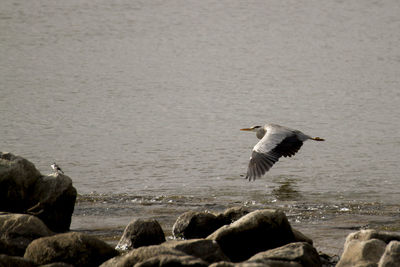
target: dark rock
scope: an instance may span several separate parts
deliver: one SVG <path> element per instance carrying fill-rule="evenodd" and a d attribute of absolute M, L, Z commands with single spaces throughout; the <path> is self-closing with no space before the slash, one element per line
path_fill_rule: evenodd
<path fill-rule="evenodd" d="M 125 229 L 123 234 L 118 244 L 117 245 L 116 249 L 125 250 L 141 247 L 141 246 L 156 245 L 165 242 L 165 236 L 163 231 L 159 223 L 155 220 L 146 220 L 138 219 L 130 222 Z"/>
<path fill-rule="evenodd" d="M 223 262 L 214 263 L 208 267 L 304 267 L 304 266 L 300 264 L 295 262 L 291 262 L 274 260 L 266 260 L 261 263 L 262 262 L 247 262 L 247 261 L 239 263 Z"/>
<path fill-rule="evenodd" d="M 285 214 L 279 210 L 257 210 L 244 216 L 230 225 L 226 225 L 220 228 L 208 237 L 207 239 L 215 240 L 220 246 L 223 252 L 234 262 L 242 261 L 247 259 L 257 253 L 266 250 L 276 248 L 295 241 L 295 238 L 290 225 Z"/>
<path fill-rule="evenodd" d="M 131 251 L 121 256 L 115 257 L 105 262 L 100 266 L 105 267 L 128 267 L 133 266 L 138 263 L 145 261 L 151 258 L 161 256 L 159 255 L 182 256 L 187 256 L 187 254 L 172 248 L 167 247 L 162 245 L 155 245 L 151 246 L 146 246 L 131 250 Z"/>
<path fill-rule="evenodd" d="M 31 188 L 41 176 L 40 172 L 35 167 L 31 162 L 19 156 L 14 156 L 12 153 L 0 152 L 0 211 L 6 211 L 18 213 L 23 213 L 29 205 L 29 192 Z"/>
<path fill-rule="evenodd" d="M 306 242 L 310 244 L 311 245 L 313 245 L 313 240 L 305 235 L 299 231 L 293 228 L 292 229 L 293 233 L 295 237 L 296 242 Z"/>
<path fill-rule="evenodd" d="M 186 239 L 197 238 L 205 238 L 216 230 L 224 224 L 213 214 L 208 212 L 202 212 L 188 211 L 179 216 L 174 225 L 172 231 L 175 238 L 182 238 Z"/>
<path fill-rule="evenodd" d="M 77 193 L 75 188 L 72 185 L 72 180 L 67 176 L 60 174 L 54 174 L 47 176 L 42 176 L 32 163 L 25 159 L 19 156 L 14 156 L 13 154 L 0 152 L 0 211 L 7 211 L 17 213 L 27 213 L 39 217 L 52 231 L 59 232 L 63 232 L 68 231 L 71 223 L 71 218 L 74 208 Z"/>
<path fill-rule="evenodd" d="M 3 267 L 17 267 L 15 266 L 22 267 L 34 267 L 37 265 L 32 261 L 28 260 L 22 257 L 5 255 L 6 254 L 0 254 L 0 266 Z"/>
<path fill-rule="evenodd" d="M 40 265 L 40 267 L 74 267 L 74 265 L 61 262 L 54 262 L 56 263 L 51 263 L 43 265 Z"/>
<path fill-rule="evenodd" d="M 9 214 L 5 213 L 0 215 L 0 253 L 4 253 L 8 255 L 23 256 L 26 248 L 33 240 L 42 237 L 53 235 L 53 232 L 49 230 L 45 224 L 39 219 L 33 216 L 24 214 Z"/>
<path fill-rule="evenodd" d="M 164 246 L 178 250 L 183 252 L 187 254 L 201 259 L 209 263 L 221 261 L 229 261 L 229 258 L 224 254 L 219 246 L 216 242 L 212 240 L 198 239 L 193 239 L 189 240 L 180 240 L 170 241 L 163 244 Z"/>
<path fill-rule="evenodd" d="M 31 198 L 32 203 L 37 203 L 28 210 L 28 212 L 40 218 L 52 231 L 59 232 L 64 232 L 68 231 L 71 223 L 71 219 L 76 199 L 77 193 L 76 189 L 72 185 L 72 179 L 65 175 L 56 173 L 48 176 L 40 177 L 33 187 Z"/>
<path fill-rule="evenodd" d="M 164 255 L 160 255 L 145 260 L 135 265 L 135 267 L 187 267 L 206 267 L 209 265 L 208 264 L 200 259 L 190 256 L 182 256 Z"/>
<path fill-rule="evenodd" d="M 291 243 L 284 246 L 262 252 L 258 253 L 246 261 L 251 262 L 268 263 L 268 261 L 273 260 L 288 262 L 293 262 L 298 263 L 303 266 L 314 267 L 318 267 L 322 266 L 318 253 L 313 246 L 308 243 L 302 242 L 298 242 L 294 243 Z"/>
<path fill-rule="evenodd" d="M 248 208 L 246 207 L 240 206 L 238 207 L 234 207 L 226 209 L 224 212 L 216 216 L 221 223 L 221 227 L 223 225 L 229 224 L 239 219 L 250 212 Z"/>
<path fill-rule="evenodd" d="M 119 254 L 109 245 L 102 241 L 94 237 L 81 233 L 69 232 L 71 233 L 58 234 L 53 236 L 40 238 L 35 240 L 27 247 L 24 258 L 31 260 L 38 264 L 47 264 L 57 262 L 61 262 L 73 264 L 75 266 L 97 266 L 103 262 Z"/>
<path fill-rule="evenodd" d="M 378 267 L 398 267 L 400 264 L 400 242 L 398 241 L 391 241 L 386 247 L 385 251 L 380 260 L 378 264 Z"/>

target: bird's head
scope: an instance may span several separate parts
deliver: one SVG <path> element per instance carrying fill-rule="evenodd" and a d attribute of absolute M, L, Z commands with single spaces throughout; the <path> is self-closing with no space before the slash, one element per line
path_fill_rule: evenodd
<path fill-rule="evenodd" d="M 256 132 L 261 128 L 263 127 L 261 126 L 253 126 L 249 128 L 245 128 L 239 129 L 242 131 L 247 131 Z"/>

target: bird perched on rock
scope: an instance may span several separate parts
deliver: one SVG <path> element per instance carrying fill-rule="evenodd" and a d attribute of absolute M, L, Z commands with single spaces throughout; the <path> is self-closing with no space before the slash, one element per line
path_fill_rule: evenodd
<path fill-rule="evenodd" d="M 260 177 L 266 173 L 279 159 L 282 156 L 287 157 L 291 157 L 300 149 L 303 144 L 303 142 L 309 139 L 316 141 L 324 141 L 324 139 L 317 137 L 314 138 L 299 131 L 275 124 L 267 124 L 263 126 L 254 126 L 250 128 L 239 129 L 245 131 L 256 132 L 257 139 L 262 139 L 254 146 L 248 167 L 246 178 L 250 181 Z"/>
<path fill-rule="evenodd" d="M 54 162 L 51 166 L 51 167 L 55 173 L 60 173 L 64 174 L 64 173 L 60 167 Z"/>

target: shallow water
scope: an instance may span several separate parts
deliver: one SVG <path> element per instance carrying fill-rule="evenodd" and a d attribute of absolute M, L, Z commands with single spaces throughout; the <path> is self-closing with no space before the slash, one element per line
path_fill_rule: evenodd
<path fill-rule="evenodd" d="M 334 253 L 341 250 L 346 234 L 355 229 L 373 227 L 398 231 L 399 176 L 400 120 L 398 109 L 400 102 L 400 31 L 400 4 L 396 1 L 255 1 L 251 2 L 221 1 L 39 1 L 4 0 L 0 12 L 0 112 L 1 150 L 21 155 L 32 161 L 42 173 L 50 172 L 50 164 L 55 160 L 71 178 L 80 195 L 73 218 L 72 228 L 105 236 L 112 241 L 130 220 L 137 217 L 151 217 L 159 220 L 167 232 L 179 214 L 189 209 L 219 211 L 235 205 L 246 205 L 252 208 L 279 207 L 286 211 L 292 224 L 313 238 L 318 249 Z M 326 142 L 306 142 L 296 157 L 281 159 L 263 178 L 251 183 L 243 180 L 252 146 L 257 142 L 255 135 L 241 132 L 240 128 L 272 122 L 299 129 L 308 134 L 325 138 Z"/>

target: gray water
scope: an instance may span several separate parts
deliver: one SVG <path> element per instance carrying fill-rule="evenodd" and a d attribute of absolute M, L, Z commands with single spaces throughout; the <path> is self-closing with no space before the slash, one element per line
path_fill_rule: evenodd
<path fill-rule="evenodd" d="M 180 213 L 189 210 L 209 210 L 217 212 L 234 205 L 246 205 L 250 208 L 278 207 L 284 209 L 293 225 L 313 238 L 318 249 L 339 254 L 346 234 L 352 230 L 371 227 L 396 231 L 400 229 L 399 159 L 400 143 L 400 3 L 396 1 L 156 1 L 105 0 L 32 1 L 2 0 L 0 7 L 0 149 L 27 157 L 44 174 L 51 172 L 50 165 L 55 160 L 71 178 L 79 194 L 72 225 L 73 230 L 90 231 L 114 242 L 127 223 L 138 216 L 158 219 L 167 231 Z M 251 150 L 258 140 L 253 134 L 239 132 L 240 128 L 272 122 L 298 129 L 310 135 L 324 137 L 326 142 L 306 142 L 296 157 L 282 159 L 261 179 L 250 183 L 243 180 Z"/>

